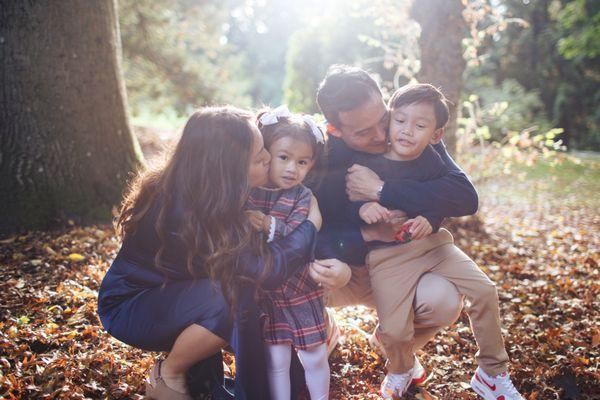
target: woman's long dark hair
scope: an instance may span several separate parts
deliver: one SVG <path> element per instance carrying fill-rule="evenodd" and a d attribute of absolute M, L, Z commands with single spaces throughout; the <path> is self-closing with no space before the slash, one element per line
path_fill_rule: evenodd
<path fill-rule="evenodd" d="M 266 266 L 260 280 L 270 272 L 272 261 L 268 249 L 250 227 L 243 209 L 249 193 L 249 186 L 247 176 L 253 149 L 252 113 L 232 107 L 203 108 L 191 116 L 173 153 L 164 167 L 139 173 L 125 198 L 116 224 L 118 232 L 125 237 L 136 229 L 138 223 L 159 198 L 161 202 L 155 229 L 162 244 L 155 255 L 155 266 L 168 276 L 168 270 L 162 266 L 161 260 L 167 236 L 166 219 L 175 207 L 175 196 L 179 196 L 177 207 L 182 207 L 182 218 L 178 233 L 187 247 L 187 269 L 191 276 L 196 278 L 206 276 L 220 284 L 226 297 L 233 308 L 236 303 L 234 283 L 241 253 L 249 248 L 256 255 L 263 257 Z"/>

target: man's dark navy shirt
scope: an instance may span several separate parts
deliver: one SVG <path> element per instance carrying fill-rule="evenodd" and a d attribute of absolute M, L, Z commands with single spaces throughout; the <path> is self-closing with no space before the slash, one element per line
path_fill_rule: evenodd
<path fill-rule="evenodd" d="M 404 173 L 400 171 L 396 174 L 378 174 L 384 183 L 379 203 L 387 208 L 403 210 L 410 216 L 424 215 L 432 222 L 435 215 L 440 221 L 432 224 L 436 230 L 443 217 L 455 217 L 474 214 L 478 207 L 478 197 L 475 189 L 467 176 L 456 164 L 448 154 L 442 142 L 432 147 L 437 152 L 424 153 L 427 157 L 414 165 L 429 165 L 433 168 L 411 177 L 409 172 L 415 172 L 412 167 Z M 316 252 L 317 259 L 337 258 L 352 265 L 364 265 L 365 259 L 368 249 L 364 242 L 357 219 L 349 219 L 345 177 L 348 167 L 369 155 L 349 149 L 340 138 L 330 137 L 327 143 L 328 151 L 328 167 L 322 182 L 314 192 L 318 200 L 323 219 L 323 225 L 318 237 Z M 430 156 L 433 161 L 438 155 L 445 166 L 443 171 L 438 169 L 439 164 L 426 162 Z M 379 154 L 372 159 L 382 159 L 388 162 Z M 435 179 L 421 180 L 433 177 Z"/>

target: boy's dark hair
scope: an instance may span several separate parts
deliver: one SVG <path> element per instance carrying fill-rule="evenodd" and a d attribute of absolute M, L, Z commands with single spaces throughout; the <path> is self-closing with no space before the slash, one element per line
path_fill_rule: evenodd
<path fill-rule="evenodd" d="M 341 124 L 338 113 L 352 110 L 364 104 L 374 93 L 381 96 L 381 90 L 375 80 L 364 70 L 360 68 L 344 65 L 332 65 L 329 68 L 325 77 L 318 87 L 316 100 L 326 120 L 334 126 L 339 128 Z"/>
<path fill-rule="evenodd" d="M 403 106 L 418 103 L 427 103 L 433 105 L 436 119 L 436 129 L 442 128 L 447 124 L 449 117 L 449 113 L 448 100 L 441 91 L 430 84 L 408 84 L 395 91 L 388 103 L 388 108 L 392 111 Z"/>

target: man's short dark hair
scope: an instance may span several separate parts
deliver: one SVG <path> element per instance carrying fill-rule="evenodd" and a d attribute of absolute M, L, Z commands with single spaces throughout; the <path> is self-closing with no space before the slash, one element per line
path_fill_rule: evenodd
<path fill-rule="evenodd" d="M 447 124 L 449 117 L 449 113 L 448 100 L 441 91 L 430 84 L 408 84 L 395 91 L 388 103 L 388 108 L 392 111 L 403 106 L 418 103 L 427 103 L 433 105 L 436 119 L 436 129 L 442 128 Z"/>
<path fill-rule="evenodd" d="M 332 65 L 329 68 L 325 77 L 319 86 L 317 93 L 317 103 L 328 122 L 338 128 L 342 125 L 338 113 L 352 110 L 364 104 L 373 94 L 377 94 L 381 96 L 381 91 L 376 81 L 364 70 L 360 68 L 344 65 Z"/>

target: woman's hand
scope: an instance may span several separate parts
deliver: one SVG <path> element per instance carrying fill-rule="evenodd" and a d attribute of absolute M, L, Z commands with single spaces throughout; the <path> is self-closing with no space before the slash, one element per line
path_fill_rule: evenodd
<path fill-rule="evenodd" d="M 334 290 L 345 286 L 350 281 L 351 275 L 351 268 L 345 263 L 336 259 L 327 259 L 323 260 L 316 260 L 310 264 L 309 273 L 313 280 L 320 284 L 328 290 Z"/>
<path fill-rule="evenodd" d="M 271 217 L 259 211 L 255 210 L 246 210 L 246 214 L 252 226 L 256 231 L 261 232 L 269 233 L 271 220 L 270 222 Z"/>
<path fill-rule="evenodd" d="M 422 216 L 418 216 L 413 219 L 406 221 L 404 225 L 411 224 L 409 231 L 411 235 L 411 240 L 418 240 L 423 238 L 432 233 L 433 230 L 431 225 L 427 219 Z"/>
<path fill-rule="evenodd" d="M 309 211 L 307 219 L 313 223 L 318 231 L 321 229 L 322 223 L 322 218 L 321 214 L 316 197 L 314 195 L 311 195 L 311 199 Z"/>

